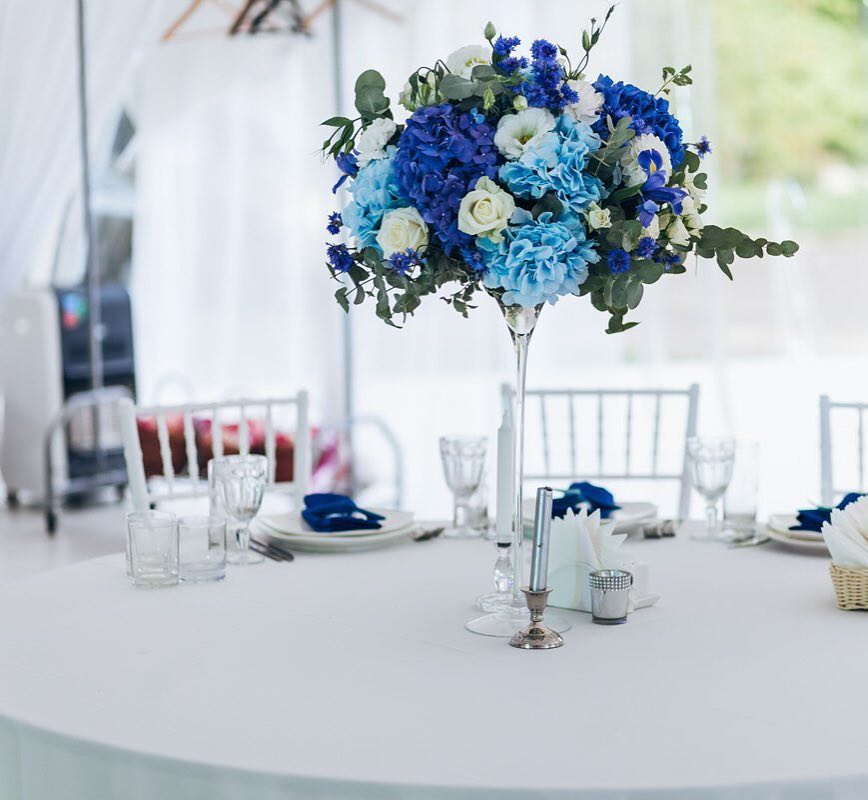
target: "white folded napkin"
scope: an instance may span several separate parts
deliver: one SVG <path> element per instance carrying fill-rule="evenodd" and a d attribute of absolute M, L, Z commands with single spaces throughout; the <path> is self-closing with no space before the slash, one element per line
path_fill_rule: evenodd
<path fill-rule="evenodd" d="M 858 568 L 868 568 L 868 495 L 849 504 L 843 509 L 833 509 L 830 522 L 823 523 L 822 534 L 834 563 L 841 567 Z"/>
<path fill-rule="evenodd" d="M 568 509 L 564 518 L 553 518 L 551 526 L 549 552 L 548 585 L 552 590 L 548 602 L 550 606 L 591 612 L 591 599 L 588 578 L 590 572 L 603 569 L 622 569 L 632 572 L 634 580 L 630 595 L 630 610 L 651 605 L 659 598 L 648 591 L 649 575 L 647 565 L 634 562 L 621 548 L 627 536 L 614 533 L 614 520 L 601 520 L 599 510 L 589 514 L 586 509 L 580 508 L 578 513 Z"/>

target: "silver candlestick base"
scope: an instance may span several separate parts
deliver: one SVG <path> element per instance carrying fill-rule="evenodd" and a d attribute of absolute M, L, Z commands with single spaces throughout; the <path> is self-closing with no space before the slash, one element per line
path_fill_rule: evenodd
<path fill-rule="evenodd" d="M 511 646 L 522 649 L 550 649 L 562 646 L 564 642 L 561 635 L 547 626 L 542 622 L 547 602 L 547 597 L 552 589 L 533 591 L 526 587 L 522 587 L 530 614 L 531 623 L 514 635 L 510 641 Z"/>

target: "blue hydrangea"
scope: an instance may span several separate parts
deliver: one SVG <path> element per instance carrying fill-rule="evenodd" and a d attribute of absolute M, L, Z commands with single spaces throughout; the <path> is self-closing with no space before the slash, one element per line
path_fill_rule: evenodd
<path fill-rule="evenodd" d="M 550 212 L 542 213 L 536 221 L 528 211 L 518 210 L 513 217 L 502 242 L 494 243 L 489 240 L 480 240 L 478 244 L 484 255 L 487 267 L 482 284 L 488 288 L 505 290 L 502 299 L 504 303 L 532 307 L 544 302 L 555 303 L 560 296 L 577 293 L 588 274 L 588 265 L 598 260 L 593 244 L 587 241 L 584 229 L 578 217 L 567 215 L 559 221 L 554 221 Z"/>
<path fill-rule="evenodd" d="M 499 176 L 514 196 L 526 199 L 538 199 L 548 192 L 553 191 L 566 208 L 575 213 L 581 212 L 593 202 L 598 202 L 603 194 L 603 185 L 598 179 L 587 172 L 587 162 L 589 155 L 600 148 L 600 140 L 588 126 L 577 122 L 567 115 L 561 115 L 555 130 L 542 137 L 538 145 L 522 154 L 518 159 L 501 166 Z"/>
<path fill-rule="evenodd" d="M 607 257 L 607 263 L 612 273 L 616 274 L 628 272 L 630 268 L 631 260 L 630 254 L 622 248 L 616 248 L 609 253 Z"/>
<path fill-rule="evenodd" d="M 383 215 L 388 210 L 406 205 L 402 198 L 393 167 L 396 156 L 396 148 L 390 145 L 387 149 L 387 157 L 372 161 L 360 169 L 351 187 L 353 200 L 344 210 L 342 214 L 343 222 L 357 239 L 359 249 L 374 247 L 380 250 L 376 238 Z"/>
<path fill-rule="evenodd" d="M 498 163 L 502 160 L 494 143 L 495 128 L 486 122 L 477 122 L 471 113 L 462 113 L 449 103 L 418 108 L 409 119 L 399 141 L 394 163 L 395 175 L 401 191 L 418 210 L 429 227 L 429 231 L 449 256 L 472 241 L 472 237 L 458 230 L 457 219 L 461 200 L 483 175 L 494 179 Z"/>
<path fill-rule="evenodd" d="M 653 133 L 666 144 L 674 169 L 684 161 L 684 146 L 682 140 L 682 131 L 677 119 L 669 112 L 669 101 L 662 97 L 657 97 L 632 85 L 621 82 L 614 83 L 609 76 L 600 75 L 593 87 L 604 96 L 603 111 L 600 117 L 594 124 L 594 130 L 602 137 L 609 135 L 605 117 L 610 115 L 615 122 L 624 117 L 632 117 L 632 127 L 639 133 Z"/>

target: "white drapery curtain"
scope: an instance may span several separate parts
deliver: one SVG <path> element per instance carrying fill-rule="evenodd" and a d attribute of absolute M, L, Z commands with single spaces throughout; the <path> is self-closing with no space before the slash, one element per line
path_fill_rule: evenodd
<path fill-rule="evenodd" d="M 3 212 L 0 216 L 0 302 L 10 290 L 20 287 L 25 281 L 46 282 L 49 278 L 58 229 L 66 209 L 81 182 L 81 170 L 77 84 L 78 57 L 77 52 L 76 4 L 67 0 L 44 0 L 38 3 L 10 0 L 0 3 L 0 96 L 3 110 L 0 116 L 0 189 Z M 95 165 L 105 152 L 116 123 L 122 96 L 127 91 L 138 47 L 151 31 L 154 4 L 148 0 L 86 0 L 85 7 L 91 157 Z"/>

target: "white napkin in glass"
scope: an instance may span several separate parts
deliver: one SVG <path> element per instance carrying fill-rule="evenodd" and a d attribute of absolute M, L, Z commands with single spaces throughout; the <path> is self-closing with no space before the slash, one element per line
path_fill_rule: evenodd
<path fill-rule="evenodd" d="M 838 566 L 852 568 L 868 568 L 868 497 L 862 497 L 842 509 L 833 509 L 830 522 L 823 523 L 822 534 L 833 561 Z"/>

